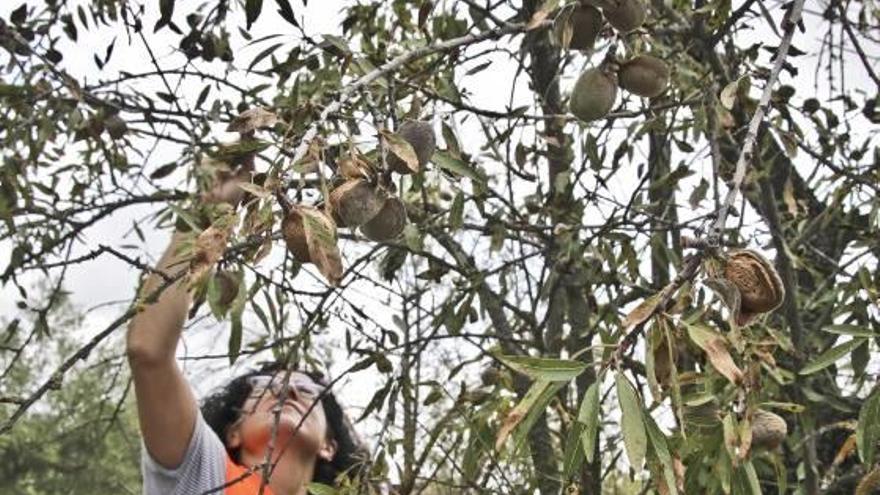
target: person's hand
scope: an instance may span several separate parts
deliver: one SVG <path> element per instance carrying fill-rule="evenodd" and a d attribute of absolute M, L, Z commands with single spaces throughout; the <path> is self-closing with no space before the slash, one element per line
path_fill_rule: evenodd
<path fill-rule="evenodd" d="M 219 169 L 216 173 L 212 187 L 206 191 L 201 196 L 201 201 L 206 204 L 226 203 L 232 205 L 233 207 L 237 206 L 244 196 L 245 192 L 238 184 L 251 182 L 254 169 L 254 157 L 251 156 L 246 158 L 232 170 Z"/>

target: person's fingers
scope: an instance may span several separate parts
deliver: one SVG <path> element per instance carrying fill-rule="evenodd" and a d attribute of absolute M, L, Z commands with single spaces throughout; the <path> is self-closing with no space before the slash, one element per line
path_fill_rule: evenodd
<path fill-rule="evenodd" d="M 244 196 L 244 191 L 238 184 L 245 182 L 251 182 L 254 167 L 254 163 L 252 159 L 247 159 L 238 167 L 234 171 L 224 170 L 218 170 L 215 183 L 213 187 L 202 195 L 202 201 L 209 203 L 216 203 L 225 202 L 236 206 Z"/>

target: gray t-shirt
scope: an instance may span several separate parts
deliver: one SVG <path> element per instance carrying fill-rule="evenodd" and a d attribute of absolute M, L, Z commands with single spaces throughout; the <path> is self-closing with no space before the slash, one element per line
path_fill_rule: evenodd
<path fill-rule="evenodd" d="M 223 491 L 221 487 L 225 484 L 226 466 L 226 451 L 223 444 L 212 429 L 207 424 L 199 411 L 194 431 L 181 465 L 174 469 L 168 469 L 160 465 L 150 456 L 145 447 L 142 446 L 143 495 L 199 495 L 214 489 L 213 494 L 222 495 Z"/>

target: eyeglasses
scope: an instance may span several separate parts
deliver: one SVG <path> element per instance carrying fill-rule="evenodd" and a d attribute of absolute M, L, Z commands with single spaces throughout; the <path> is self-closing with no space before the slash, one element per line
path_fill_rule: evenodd
<path fill-rule="evenodd" d="M 326 388 L 305 375 L 295 374 L 290 377 L 286 392 L 289 396 L 292 388 L 298 394 L 309 400 L 314 400 L 318 398 Z M 269 391 L 277 398 L 283 398 L 285 394 L 285 384 L 282 376 L 257 375 L 249 378 L 248 383 L 254 390 Z"/>

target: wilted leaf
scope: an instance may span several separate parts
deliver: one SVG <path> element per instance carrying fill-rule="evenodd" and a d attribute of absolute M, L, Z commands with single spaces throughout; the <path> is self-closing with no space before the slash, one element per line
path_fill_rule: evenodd
<path fill-rule="evenodd" d="M 190 261 L 190 289 L 194 288 L 197 283 L 208 273 L 212 270 L 216 262 L 220 260 L 225 252 L 228 239 L 234 224 L 235 213 L 230 211 L 201 233 L 196 239 L 192 257 Z"/>
<path fill-rule="evenodd" d="M 552 10 L 554 10 L 559 1 L 552 0 L 546 2 L 541 8 L 534 12 L 526 27 L 526 31 L 530 31 L 540 27 L 547 18 Z"/>
<path fill-rule="evenodd" d="M 730 316 L 729 320 L 733 329 L 737 327 L 737 322 L 740 317 L 741 299 L 741 293 L 737 286 L 728 280 L 723 278 L 706 278 L 704 281 L 705 285 L 711 289 L 723 302 L 730 312 Z"/>
<path fill-rule="evenodd" d="M 642 323 L 653 315 L 662 298 L 662 291 L 652 295 L 644 300 L 626 316 L 622 324 L 624 331 Z"/>
<path fill-rule="evenodd" d="M 750 85 L 750 81 L 748 75 L 744 75 L 738 79 L 729 83 L 721 92 L 719 96 L 719 99 L 722 105 L 725 109 L 730 110 L 733 108 L 736 98 L 739 93 L 747 94 L 748 88 Z"/>
<path fill-rule="evenodd" d="M 621 430 L 623 434 L 624 444 L 630 465 L 637 471 L 642 467 L 647 451 L 647 440 L 641 402 L 635 390 L 625 376 L 619 372 L 616 376 L 618 398 L 622 416 L 621 423 Z"/>
<path fill-rule="evenodd" d="M 520 424 L 525 418 L 528 412 L 535 406 L 546 389 L 550 386 L 551 382 L 543 380 L 539 380 L 532 385 L 523 398 L 507 415 L 503 421 L 500 428 L 496 439 L 495 446 L 496 450 L 500 450 L 516 426 Z"/>
<path fill-rule="evenodd" d="M 700 324 L 689 324 L 685 323 L 690 337 L 706 354 L 713 367 L 735 385 L 741 383 L 743 376 L 742 372 L 734 362 L 727 348 L 724 337 Z"/>
<path fill-rule="evenodd" d="M 790 215 L 797 218 L 799 211 L 798 204 L 795 196 L 793 183 L 790 176 L 786 181 L 783 190 L 783 200 Z"/>
<path fill-rule="evenodd" d="M 709 182 L 702 178 L 701 178 L 700 182 L 694 189 L 691 194 L 689 198 L 689 204 L 693 210 L 697 208 L 701 205 L 700 204 L 705 198 L 709 188 Z"/>
<path fill-rule="evenodd" d="M 337 286 L 341 280 L 343 273 L 343 269 L 341 257 L 337 244 L 336 227 L 333 221 L 324 213 L 314 208 L 299 206 L 298 211 L 303 217 L 303 229 L 305 233 L 310 257 L 312 261 L 331 286 Z"/>
<path fill-rule="evenodd" d="M 393 132 L 383 129 L 381 133 L 390 151 L 405 163 L 408 168 L 414 172 L 419 172 L 420 166 L 417 155 L 412 145 L 401 136 Z"/>
<path fill-rule="evenodd" d="M 261 199 L 272 197 L 272 193 L 268 190 L 256 184 L 243 182 L 237 184 L 240 188 L 249 193 Z"/>
<path fill-rule="evenodd" d="M 426 22 L 430 14 L 434 7 L 434 2 L 430 0 L 424 0 L 421 5 L 418 12 L 418 24 L 419 28 L 424 28 Z"/>
<path fill-rule="evenodd" d="M 877 488 L 880 487 L 880 467 L 876 467 L 862 478 L 856 488 L 854 495 L 872 495 L 876 494 Z"/>
<path fill-rule="evenodd" d="M 237 132 L 243 134 L 251 133 L 258 129 L 274 126 L 278 122 L 278 118 L 276 114 L 262 107 L 256 107 L 245 111 L 235 118 L 228 126 L 226 130 L 229 132 Z"/>
<path fill-rule="evenodd" d="M 841 464 L 856 451 L 857 445 L 857 435 L 853 432 L 845 441 L 836 454 L 832 464 L 833 466 L 837 466 Z"/>

